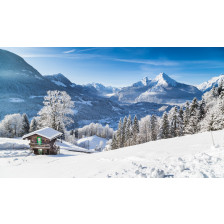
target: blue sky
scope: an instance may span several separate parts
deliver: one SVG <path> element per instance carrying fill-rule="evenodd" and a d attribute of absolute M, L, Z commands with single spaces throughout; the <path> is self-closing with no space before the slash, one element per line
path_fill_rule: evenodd
<path fill-rule="evenodd" d="M 199 84 L 207 80 L 224 72 L 224 48 L 149 48 L 137 48 L 133 47 L 129 48 L 125 48 L 115 47 L 116 48 L 88 47 L 83 48 L 77 47 L 69 47 L 41 48 L 37 47 L 33 48 L 23 47 L 25 48 L 2 48 L 18 54 L 39 71 L 43 75 L 62 73 L 72 81 L 77 84 L 85 84 L 95 82 L 102 83 L 106 85 L 117 86 L 126 86 L 130 85 L 146 76 L 153 78 L 161 72 L 164 72 L 177 81 L 192 84 Z"/>

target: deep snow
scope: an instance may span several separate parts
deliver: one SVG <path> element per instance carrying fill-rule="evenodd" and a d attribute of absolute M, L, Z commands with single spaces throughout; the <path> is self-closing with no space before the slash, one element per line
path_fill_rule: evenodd
<path fill-rule="evenodd" d="M 52 156 L 43 155 L 39 156 L 30 155 L 29 150 L 0 150 L 0 177 L 144 177 L 224 177 L 224 130 L 213 132 L 216 148 L 212 144 L 211 132 L 207 132 L 170 139 L 156 141 L 134 146 L 119 149 L 111 151 L 89 154 L 69 151 L 62 148 L 60 155 Z"/>
<path fill-rule="evenodd" d="M 99 148 L 101 146 L 101 149 L 104 149 L 108 140 L 104 138 L 99 137 L 95 135 L 94 136 L 86 137 L 82 138 L 77 141 L 78 146 L 85 148 L 94 150 L 95 149 Z M 101 143 L 102 145 L 100 145 Z"/>

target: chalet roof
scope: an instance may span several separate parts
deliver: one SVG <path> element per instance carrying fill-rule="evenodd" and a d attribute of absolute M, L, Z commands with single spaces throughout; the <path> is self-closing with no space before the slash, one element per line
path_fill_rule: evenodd
<path fill-rule="evenodd" d="M 46 138 L 50 140 L 52 140 L 62 135 L 62 133 L 51 128 L 47 127 L 45 128 L 43 128 L 35 131 L 23 136 L 23 140 L 24 139 L 28 137 L 36 134 Z"/>

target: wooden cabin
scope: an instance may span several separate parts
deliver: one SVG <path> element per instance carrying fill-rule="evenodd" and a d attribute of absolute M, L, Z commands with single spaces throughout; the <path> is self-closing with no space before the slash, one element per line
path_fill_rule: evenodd
<path fill-rule="evenodd" d="M 42 129 L 41 129 L 28 134 L 23 136 L 23 139 L 28 139 L 30 142 L 30 147 L 34 154 L 39 155 L 55 155 L 59 153 L 60 149 L 60 147 L 55 144 L 55 143 L 57 139 L 58 138 L 62 136 L 62 133 L 55 130 L 51 128 L 47 127 Z"/>

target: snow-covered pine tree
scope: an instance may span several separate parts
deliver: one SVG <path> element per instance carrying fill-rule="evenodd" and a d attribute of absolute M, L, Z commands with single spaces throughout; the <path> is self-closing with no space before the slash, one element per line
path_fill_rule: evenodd
<path fill-rule="evenodd" d="M 35 117 L 31 120 L 29 132 L 33 132 L 37 130 L 38 128 L 38 126 L 36 118 Z"/>
<path fill-rule="evenodd" d="M 183 107 L 180 107 L 178 115 L 178 136 L 183 136 L 184 132 L 184 114 Z"/>
<path fill-rule="evenodd" d="M 212 92 L 212 96 L 215 97 L 219 96 L 218 95 L 218 92 L 216 87 L 214 86 L 213 85 L 211 92 Z"/>
<path fill-rule="evenodd" d="M 221 79 L 218 85 L 217 91 L 218 97 L 220 95 L 223 90 L 224 92 L 224 80 L 222 79 Z"/>
<path fill-rule="evenodd" d="M 205 101 L 203 98 L 199 104 L 199 112 L 198 117 L 199 121 L 203 119 L 206 113 L 206 106 Z"/>
<path fill-rule="evenodd" d="M 165 139 L 170 137 L 170 130 L 168 118 L 168 116 L 166 110 L 163 114 L 160 128 L 160 135 L 161 139 Z"/>
<path fill-rule="evenodd" d="M 184 114 L 183 115 L 183 119 L 184 125 L 183 123 L 184 127 L 184 135 L 186 133 L 187 125 L 188 127 L 190 117 L 190 113 L 189 102 L 186 102 L 185 107 Z"/>
<path fill-rule="evenodd" d="M 121 144 L 123 148 L 125 146 L 125 142 L 126 130 L 127 121 L 127 117 L 125 116 L 123 120 L 122 131 L 122 139 Z"/>
<path fill-rule="evenodd" d="M 121 118 L 118 125 L 118 129 L 116 133 L 117 143 L 117 147 L 119 148 L 123 147 L 122 142 L 122 133 L 123 127 L 122 120 Z"/>
<path fill-rule="evenodd" d="M 132 135 L 133 133 L 132 142 L 133 146 L 134 145 L 138 144 L 137 139 L 138 141 L 139 126 L 139 122 L 136 115 L 134 117 L 132 128 Z"/>
<path fill-rule="evenodd" d="M 152 141 L 153 141 L 157 140 L 158 130 L 158 123 L 157 119 L 155 115 L 152 115 L 151 118 L 150 122 L 151 126 L 151 133 L 150 131 L 151 136 L 150 137 Z"/>
<path fill-rule="evenodd" d="M 131 133 L 131 129 L 132 123 L 131 116 L 130 114 L 127 120 L 125 131 L 125 146 L 130 146 L 131 144 L 131 136 L 132 138 Z"/>
<path fill-rule="evenodd" d="M 26 113 L 25 112 L 22 116 L 22 133 L 20 134 L 24 135 L 28 133 L 29 133 L 30 125 L 28 117 Z"/>
<path fill-rule="evenodd" d="M 170 127 L 170 137 L 174 137 L 178 136 L 178 110 L 176 106 L 172 108 L 169 113 Z"/>
<path fill-rule="evenodd" d="M 74 130 L 73 128 L 70 132 L 70 135 L 74 135 Z"/>
<path fill-rule="evenodd" d="M 199 112 L 198 107 L 199 107 L 198 104 L 197 98 L 194 98 L 192 101 L 190 108 L 190 117 L 189 122 L 187 126 L 185 131 L 189 134 L 193 134 L 197 132 L 198 130 L 198 121 L 199 123 L 198 116 L 198 110 Z"/>
<path fill-rule="evenodd" d="M 118 146 L 117 137 L 116 132 L 113 136 L 111 144 L 111 149 L 113 150 L 118 148 Z"/>

